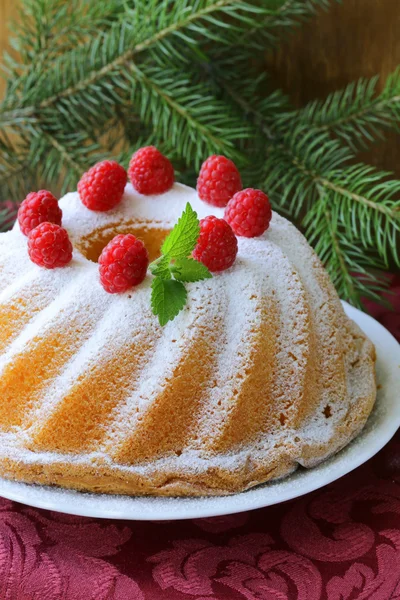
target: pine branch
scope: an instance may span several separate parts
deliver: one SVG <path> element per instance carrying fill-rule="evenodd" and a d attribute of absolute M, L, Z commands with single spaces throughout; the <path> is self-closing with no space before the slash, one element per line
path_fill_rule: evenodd
<path fill-rule="evenodd" d="M 278 112 L 285 107 L 285 100 L 279 98 L 281 104 L 272 111 L 268 111 L 268 98 L 260 100 L 251 88 L 252 99 L 248 100 L 244 92 L 223 84 L 225 90 L 231 97 L 250 117 L 258 130 L 262 130 L 267 141 L 267 157 L 264 170 L 263 184 L 268 191 L 276 207 L 292 218 L 307 214 L 319 200 L 321 191 L 329 194 L 335 219 L 341 224 L 341 237 L 354 245 L 345 248 L 345 253 L 354 252 L 354 247 L 365 248 L 370 254 L 368 259 L 372 265 L 374 254 L 380 257 L 382 267 L 387 266 L 390 255 L 399 264 L 397 237 L 400 229 L 400 182 L 388 180 L 389 174 L 364 165 L 350 165 L 349 161 L 353 158 L 351 151 L 337 141 L 330 139 L 329 132 L 311 128 L 305 130 L 302 118 L 292 120 L 290 131 L 286 129 L 287 122 L 284 111 Z M 354 303 L 359 301 L 348 285 L 344 285 L 346 279 L 342 277 L 341 292 Z M 334 264 L 340 264 L 338 251 Z M 335 240 L 330 232 L 331 242 Z M 329 233 L 325 232 L 326 240 Z M 392 90 L 394 85 L 388 85 Z"/>
<path fill-rule="evenodd" d="M 97 143 L 89 138 L 85 132 L 67 134 L 47 129 L 37 129 L 30 141 L 30 148 L 29 161 L 32 169 L 40 170 L 41 178 L 53 192 L 62 194 L 72 187 L 76 187 L 77 182 L 84 171 L 96 162 L 105 158 L 105 154 Z"/>
<path fill-rule="evenodd" d="M 298 0 L 284 2 L 281 8 L 275 11 L 261 4 L 243 1 L 239 3 L 233 0 L 197 0 L 194 5 L 189 0 L 173 3 L 141 0 L 136 3 L 135 9 L 128 12 L 131 19 L 111 26 L 107 32 L 101 34 L 84 46 L 66 53 L 50 67 L 39 85 L 35 85 L 25 99 L 23 117 L 32 116 L 40 111 L 53 106 L 61 100 L 87 90 L 96 91 L 92 88 L 99 82 L 123 68 L 142 52 L 156 46 L 162 51 L 169 50 L 162 45 L 171 36 L 185 41 L 187 45 L 195 47 L 202 43 L 212 40 L 223 45 L 237 44 L 237 36 L 259 25 L 260 21 L 266 22 L 270 19 L 272 28 L 278 25 L 273 19 L 288 11 L 291 5 L 296 14 L 308 13 L 315 4 L 326 5 L 326 0 L 310 0 L 304 4 L 303 8 Z M 11 115 L 5 110 L 2 117 L 10 121 Z M 230 27 L 226 25 L 225 18 L 230 20 Z M 28 101 L 35 105 L 29 106 Z"/>
<path fill-rule="evenodd" d="M 340 138 L 353 149 L 365 148 L 376 139 L 383 139 L 383 131 L 393 127 L 397 128 L 400 117 L 400 67 L 387 80 L 384 88 L 380 95 L 376 93 L 378 77 L 367 80 L 361 79 L 357 82 L 349 84 L 345 89 L 332 93 L 325 101 L 313 101 L 303 109 L 283 116 L 283 120 L 287 122 L 294 121 L 298 124 L 303 122 L 305 127 L 313 126 L 318 131 L 324 131 L 331 132 Z"/>
<path fill-rule="evenodd" d="M 325 226 L 330 237 L 330 257 L 327 256 L 326 249 L 322 245 L 325 239 L 321 236 L 316 245 L 316 250 L 320 255 L 324 254 L 323 250 L 325 249 L 325 263 L 335 286 L 341 291 L 341 296 L 350 299 L 353 305 L 360 305 L 360 295 L 349 269 L 347 262 L 345 253 L 342 246 L 342 239 L 336 228 L 331 216 L 330 210 L 325 210 L 324 215 Z M 358 273 L 360 269 L 360 264 L 353 264 Z"/>
<path fill-rule="evenodd" d="M 322 177 L 329 178 L 333 172 L 352 158 L 351 153 L 336 140 L 331 140 L 327 134 L 310 132 L 307 135 L 301 127 L 280 135 L 277 131 L 275 136 L 267 146 L 267 153 L 264 171 L 265 175 L 264 184 L 271 194 L 278 207 L 285 207 L 289 214 L 296 218 L 304 211 L 308 211 L 310 207 L 317 198 L 317 187 Z"/>
<path fill-rule="evenodd" d="M 331 0 L 276 0 L 270 3 L 270 9 L 255 22 L 253 26 L 244 31 L 241 36 L 241 43 L 239 49 L 237 43 L 237 36 L 233 33 L 229 44 L 215 46 L 210 49 L 210 55 L 220 61 L 222 57 L 227 56 L 232 64 L 246 60 L 253 59 L 255 50 L 262 52 L 269 46 L 274 46 L 279 38 L 289 29 L 292 29 L 308 18 L 315 15 L 318 8 L 323 9 L 327 9 Z"/>
<path fill-rule="evenodd" d="M 390 256 L 399 264 L 397 237 L 400 231 L 400 181 L 388 181 L 387 174 L 361 164 L 344 166 L 351 158 L 351 154 L 336 140 L 331 140 L 327 134 L 310 132 L 306 136 L 301 126 L 298 131 L 285 135 L 279 144 L 271 144 L 266 170 L 265 188 L 271 190 L 272 199 L 294 216 L 304 215 L 303 224 L 307 227 L 309 215 L 319 214 L 320 227 L 318 241 L 315 247 L 322 260 L 326 260 L 327 270 L 338 269 L 343 273 L 343 265 L 336 240 L 341 239 L 342 254 L 351 262 L 350 278 L 366 262 L 373 266 L 387 267 Z M 356 296 L 342 275 L 339 288 L 346 299 L 358 303 Z M 328 209 L 321 212 L 321 195 L 330 202 Z M 307 228 L 307 234 L 310 241 L 316 241 L 311 229 Z M 326 250 L 333 245 L 337 250 L 335 256 Z M 332 230 L 325 221 L 335 222 L 336 229 Z M 357 260 L 353 260 L 356 253 L 360 253 Z M 312 220 L 312 228 L 316 223 Z"/>
<path fill-rule="evenodd" d="M 7 203 L 7 206 L 4 208 L 0 208 L 0 232 L 4 232 L 11 228 L 12 225 L 16 218 L 17 211 L 16 206 L 11 203 Z"/>
<path fill-rule="evenodd" d="M 343 225 L 347 236 L 357 240 L 366 249 L 375 250 L 387 266 L 390 255 L 399 266 L 400 264 L 399 246 L 397 242 L 397 237 L 400 232 L 400 182 L 395 180 L 388 180 L 388 173 L 378 171 L 362 164 L 350 166 L 333 175 L 330 179 L 321 178 L 316 180 L 324 188 L 333 192 L 332 201 L 336 213 L 336 217 Z"/>
<path fill-rule="evenodd" d="M 23 160 L 20 156 L 14 157 L 14 160 L 5 161 L 3 156 L 0 165 L 0 194 L 1 200 L 12 198 L 13 199 L 23 199 L 28 191 L 30 187 L 36 187 L 27 183 L 34 180 L 29 168 L 29 164 Z M 0 223 L 2 222 L 0 218 Z"/>
<path fill-rule="evenodd" d="M 32 61 L 40 61 L 42 66 L 50 62 L 63 51 L 67 51 L 83 42 L 87 42 L 90 36 L 97 35 L 99 31 L 124 14 L 124 8 L 118 0 L 98 0 L 94 2 L 86 0 L 71 0 L 67 3 L 62 0 L 24 0 L 23 9 L 20 13 L 18 21 L 10 26 L 15 36 L 9 41 L 22 59 L 19 63 L 11 59 L 12 68 L 28 71 L 32 66 Z"/>
<path fill-rule="evenodd" d="M 133 76 L 132 87 L 132 102 L 143 122 L 153 123 L 163 139 L 168 139 L 178 155 L 193 163 L 197 169 L 205 156 L 215 153 L 224 154 L 243 163 L 244 159 L 237 150 L 234 143 L 239 138 L 251 138 L 252 130 L 235 115 L 231 113 L 230 107 L 216 98 L 204 84 L 192 85 L 190 78 L 165 64 L 161 70 L 144 64 L 142 70 L 132 64 L 131 71 Z"/>
<path fill-rule="evenodd" d="M 245 33 L 245 39 L 249 39 L 259 32 L 263 35 L 264 39 L 273 43 L 285 28 L 292 28 L 299 25 L 301 22 L 315 14 L 318 8 L 325 9 L 329 8 L 330 0 L 285 0 L 278 9 L 260 21 L 257 26 Z"/>
<path fill-rule="evenodd" d="M 4 112 L 10 103 L 12 108 L 17 108 L 25 98 L 29 90 L 36 86 L 40 77 L 44 70 L 49 68 L 63 52 L 68 52 L 72 48 L 77 48 L 82 42 L 87 42 L 90 36 L 96 35 L 122 14 L 121 5 L 117 0 L 98 0 L 94 2 L 89 1 L 71 0 L 67 3 L 62 0 L 24 0 L 23 9 L 20 13 L 19 20 L 14 26 L 14 36 L 11 40 L 12 45 L 20 57 L 19 62 L 7 54 L 3 68 L 9 76 L 8 83 L 8 89 L 3 106 Z M 13 119 L 11 114 L 8 118 Z"/>
<path fill-rule="evenodd" d="M 357 242 L 350 241 L 340 224 L 330 210 L 331 199 L 328 193 L 320 187 L 318 191 L 319 199 L 307 215 L 304 221 L 307 236 L 310 242 L 314 244 L 315 249 L 325 266 L 340 296 L 361 309 L 363 298 L 368 298 L 376 302 L 382 302 L 382 295 L 387 289 L 387 282 L 378 276 L 380 271 L 384 266 L 380 260 L 362 250 Z"/>
<path fill-rule="evenodd" d="M 275 118 L 277 112 L 283 109 L 286 104 L 286 99 L 279 90 L 263 98 L 252 95 L 252 99 L 248 98 L 248 94 L 239 93 L 233 81 L 233 85 L 221 77 L 219 81 L 222 88 L 229 97 L 238 105 L 245 115 L 249 115 L 254 124 L 264 135 L 267 139 L 271 140 L 275 138 L 271 121 L 272 114 Z M 251 93 L 251 88 L 247 87 L 247 91 Z"/>
<path fill-rule="evenodd" d="M 0 137 L 0 203 L 13 199 L 19 199 L 24 197 L 27 187 L 33 182 L 34 176 L 28 158 L 28 150 L 21 145 L 17 146 L 3 133 Z"/>
<path fill-rule="evenodd" d="M 399 70 L 389 78 L 382 93 L 376 94 L 376 80 L 359 82 L 300 110 L 293 110 L 281 91 L 271 89 L 270 81 L 260 76 L 254 49 L 264 49 L 286 30 L 330 3 L 326 0 L 134 0 L 122 3 L 117 0 L 70 0 L 23 0 L 26 14 L 17 31 L 16 47 L 20 49 L 21 61 L 8 58 L 9 78 L 6 97 L 0 109 L 0 197 L 20 199 L 31 181 L 51 188 L 55 193 L 74 187 L 82 172 L 99 160 L 112 155 L 127 165 L 130 154 L 142 145 L 156 145 L 173 160 L 179 180 L 193 184 L 201 161 L 211 153 L 223 154 L 237 161 L 245 185 L 265 188 L 276 208 L 303 226 L 343 296 L 358 306 L 363 296 L 378 298 L 383 287 L 372 271 L 387 266 L 392 258 L 400 264 L 398 246 L 400 182 L 366 165 L 354 164 L 354 150 L 382 136 L 386 128 L 396 129 L 399 116 L 400 78 Z"/>
<path fill-rule="evenodd" d="M 233 0 L 197 0 L 194 5 L 188 0 L 172 4 L 141 0 L 136 3 L 135 9 L 128 13 L 132 20 L 113 24 L 106 33 L 102 33 L 84 47 L 66 53 L 49 69 L 40 85 L 36 87 L 36 92 L 28 99 L 36 105 L 25 108 L 24 115 L 32 115 L 41 110 L 48 108 L 62 99 L 92 88 L 95 84 L 126 65 L 139 54 L 155 45 L 161 46 L 164 39 L 170 36 L 184 37 L 185 41 L 195 44 L 185 33 L 194 33 L 197 38 L 213 39 L 212 31 L 224 25 L 223 17 L 227 16 L 237 21 L 236 31 L 240 32 L 239 24 L 246 28 L 250 18 L 250 23 L 256 22 L 256 18 L 251 19 L 253 4 L 246 2 L 237 3 Z M 45 97 L 39 100 L 45 90 Z M 219 42 L 224 40 L 219 36 Z M 261 12 L 261 7 L 256 13 Z"/>

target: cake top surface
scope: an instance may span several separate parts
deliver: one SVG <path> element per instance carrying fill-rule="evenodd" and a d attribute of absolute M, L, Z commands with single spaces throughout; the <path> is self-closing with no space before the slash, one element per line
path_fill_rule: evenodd
<path fill-rule="evenodd" d="M 68 230 L 73 231 L 75 235 L 86 235 L 95 229 L 105 227 L 110 224 L 125 220 L 143 222 L 161 227 L 170 228 L 178 219 L 188 201 L 200 219 L 212 215 L 222 218 L 224 213 L 223 209 L 212 206 L 200 200 L 195 189 L 176 182 L 169 191 L 159 195 L 142 195 L 135 190 L 131 183 L 127 183 L 121 202 L 113 209 L 106 212 L 98 212 L 90 210 L 83 205 L 77 192 L 68 193 L 60 201 L 60 206 L 63 212 L 63 226 Z"/>
<path fill-rule="evenodd" d="M 224 210 L 201 201 L 195 189 L 176 182 L 169 191 L 161 195 L 147 196 L 140 194 L 128 182 L 121 203 L 115 208 L 106 212 L 97 212 L 90 210 L 83 205 L 77 192 L 67 193 L 59 202 L 63 215 L 63 225 L 74 239 L 82 238 L 97 230 L 125 222 L 143 224 L 150 227 L 171 229 L 176 222 L 188 202 L 201 220 L 210 214 L 222 219 Z M 235 264 L 225 272 L 214 274 L 214 278 L 220 281 L 219 286 L 237 286 L 231 275 L 237 271 L 250 282 L 253 278 L 261 292 L 262 284 L 268 277 L 274 278 L 275 284 L 287 293 L 291 293 L 290 278 L 293 274 L 293 269 L 289 267 L 286 281 L 284 265 L 301 265 L 302 278 L 312 295 L 318 295 L 320 288 L 320 282 L 316 280 L 312 271 L 315 263 L 320 264 L 315 254 L 301 233 L 285 218 L 273 212 L 270 228 L 262 235 L 252 238 L 238 237 L 238 255 Z M 1 253 L 12 255 L 13 260 L 7 263 L 7 269 L 17 274 L 29 269 L 30 277 L 37 276 L 56 285 L 58 281 L 64 280 L 68 275 L 57 269 L 51 273 L 31 263 L 26 252 L 26 239 L 21 233 L 16 222 L 12 231 L 0 235 Z M 74 247 L 74 260 L 65 269 L 68 274 L 73 269 L 87 268 L 93 273 L 93 283 L 97 278 L 97 265 L 83 256 L 78 250 Z M 103 293 L 99 285 L 99 291 L 104 298 L 109 295 Z M 214 285 L 210 279 L 206 286 Z M 246 312 L 245 299 L 242 309 Z M 200 286 L 193 283 L 192 288 Z M 142 286 L 148 287 L 145 281 Z"/>

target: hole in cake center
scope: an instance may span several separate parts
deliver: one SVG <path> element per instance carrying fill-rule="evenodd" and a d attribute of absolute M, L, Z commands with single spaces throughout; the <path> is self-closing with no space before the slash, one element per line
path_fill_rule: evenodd
<path fill-rule="evenodd" d="M 124 224 L 107 227 L 107 229 L 94 231 L 91 235 L 84 238 L 77 244 L 78 248 L 87 259 L 93 262 L 97 262 L 104 247 L 118 234 L 132 234 L 136 237 L 142 240 L 146 247 L 149 254 L 149 258 L 150 262 L 159 257 L 161 253 L 160 249 L 164 240 L 169 232 L 168 230 L 149 227 L 137 224 L 128 224 Z"/>

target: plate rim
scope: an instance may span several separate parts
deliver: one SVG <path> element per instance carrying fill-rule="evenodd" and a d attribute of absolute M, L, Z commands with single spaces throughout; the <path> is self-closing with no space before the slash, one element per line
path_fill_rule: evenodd
<path fill-rule="evenodd" d="M 310 469 L 299 470 L 284 479 L 254 487 L 249 490 L 228 496 L 199 497 L 193 498 L 141 497 L 132 497 L 119 495 L 93 494 L 78 491 L 19 482 L 0 478 L 0 496 L 29 506 L 72 515 L 95 518 L 149 521 L 169 521 L 216 517 L 254 510 L 291 500 L 321 488 L 351 472 L 363 464 L 383 448 L 395 434 L 400 425 L 400 402 L 397 406 L 393 401 L 397 392 L 395 367 L 400 368 L 400 345 L 391 333 L 371 316 L 342 301 L 346 312 L 365 332 L 371 338 L 384 338 L 385 347 L 392 346 L 393 350 L 388 357 L 382 357 L 378 351 L 378 358 L 390 370 L 394 384 L 392 389 L 385 389 L 385 395 L 389 397 L 389 411 L 378 424 L 378 429 L 365 427 L 357 437 L 339 452 L 319 465 Z M 372 445 L 364 443 L 360 452 L 351 454 L 357 447 L 357 442 L 368 440 L 372 439 Z M 267 492 L 269 486 L 272 491 L 272 502 Z M 274 497 L 274 488 L 279 490 Z M 382 433 L 382 437 L 377 436 L 377 432 Z"/>

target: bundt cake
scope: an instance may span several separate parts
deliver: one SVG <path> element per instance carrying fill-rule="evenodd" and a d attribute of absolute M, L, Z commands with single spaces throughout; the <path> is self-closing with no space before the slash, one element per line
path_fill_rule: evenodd
<path fill-rule="evenodd" d="M 176 318 L 162 328 L 150 309 L 151 273 L 135 289 L 121 294 L 108 294 L 100 284 L 97 261 L 103 248 L 118 233 L 130 233 L 143 240 L 152 260 L 157 257 L 162 243 L 188 202 L 201 219 L 211 214 L 222 218 L 224 210 L 202 202 L 194 189 L 175 183 L 167 193 L 141 196 L 128 182 L 121 203 L 107 212 L 90 211 L 81 201 L 78 193 L 69 193 L 60 200 L 64 224 L 74 248 L 73 260 L 64 268 L 49 270 L 33 264 L 28 255 L 26 239 L 18 227 L 0 235 L 0 472 L 6 478 L 96 492 L 159 495 L 211 495 L 233 493 L 293 472 L 298 466 L 311 467 L 336 452 L 356 436 L 365 423 L 375 400 L 374 347 L 358 327 L 346 316 L 337 295 L 321 263 L 300 232 L 285 219 L 274 212 L 269 229 L 260 237 L 238 237 L 238 253 L 234 266 L 204 281 L 187 284 L 188 302 Z"/>

